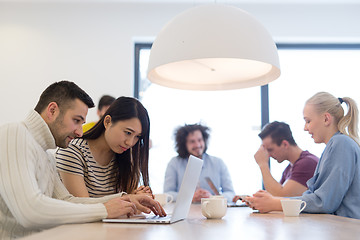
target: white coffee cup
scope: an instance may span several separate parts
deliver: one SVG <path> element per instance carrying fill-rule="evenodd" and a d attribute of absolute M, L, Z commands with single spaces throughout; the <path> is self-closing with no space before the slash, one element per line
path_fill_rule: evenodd
<path fill-rule="evenodd" d="M 217 196 L 218 197 L 202 198 L 201 201 L 201 208 L 203 216 L 204 216 L 209 219 L 220 219 L 224 216 L 225 216 L 227 209 L 227 199 L 223 197 Z"/>
<path fill-rule="evenodd" d="M 285 216 L 299 216 L 299 213 L 304 210 L 304 209 L 306 206 L 306 202 L 298 199 L 282 199 L 281 202 L 282 208 Z M 303 207 L 300 206 L 303 204 Z"/>
<path fill-rule="evenodd" d="M 224 196 L 222 195 L 214 195 L 210 196 L 210 198 L 224 198 Z"/>
<path fill-rule="evenodd" d="M 172 202 L 173 200 L 173 196 L 169 194 L 165 193 L 160 193 L 158 194 L 154 194 L 155 200 L 159 202 L 162 205 L 160 206 L 165 206 L 167 204 Z"/>

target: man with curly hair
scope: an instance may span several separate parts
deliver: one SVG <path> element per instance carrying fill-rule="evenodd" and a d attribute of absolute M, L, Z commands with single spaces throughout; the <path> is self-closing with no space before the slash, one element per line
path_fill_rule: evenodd
<path fill-rule="evenodd" d="M 189 155 L 193 155 L 203 160 L 204 161 L 202 170 L 197 188 L 193 197 L 193 202 L 200 202 L 202 198 L 206 198 L 216 194 L 210 187 L 206 180 L 207 177 L 211 179 L 218 192 L 228 199 L 229 203 L 235 195 L 230 175 L 224 162 L 219 158 L 207 154 L 206 152 L 208 144 L 209 134 L 210 129 L 207 127 L 200 124 L 195 124 L 187 125 L 187 124 L 176 129 L 175 133 L 176 149 L 178 156 L 172 158 L 167 167 L 165 175 L 164 192 L 169 193 L 176 199 L 186 167 Z"/>

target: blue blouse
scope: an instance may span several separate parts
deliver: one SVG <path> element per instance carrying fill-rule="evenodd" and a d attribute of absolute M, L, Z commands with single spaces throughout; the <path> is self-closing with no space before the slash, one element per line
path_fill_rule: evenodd
<path fill-rule="evenodd" d="M 360 146 L 350 137 L 337 132 L 330 140 L 326 146 L 317 166 L 313 177 L 307 181 L 308 189 L 302 196 L 301 199 L 307 203 L 304 212 L 313 213 L 324 213 L 333 214 L 341 216 L 360 219 L 360 166 L 359 162 L 360 158 Z"/>

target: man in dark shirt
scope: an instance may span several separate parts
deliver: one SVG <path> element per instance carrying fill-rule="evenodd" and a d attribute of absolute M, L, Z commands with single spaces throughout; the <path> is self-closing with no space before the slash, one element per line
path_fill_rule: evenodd
<path fill-rule="evenodd" d="M 265 190 L 274 196 L 284 196 L 288 197 L 293 196 L 301 196 L 304 191 L 307 190 L 306 182 L 313 176 L 316 166 L 319 160 L 316 156 L 306 151 L 304 151 L 298 147 L 292 135 L 289 125 L 283 122 L 279 122 L 275 121 L 266 125 L 258 136 L 262 139 L 262 144 L 254 156 L 255 159 L 261 171 Z M 269 166 L 269 157 L 272 157 L 280 163 L 284 161 L 289 161 L 289 164 L 284 171 L 280 182 L 278 182 L 272 177 Z"/>

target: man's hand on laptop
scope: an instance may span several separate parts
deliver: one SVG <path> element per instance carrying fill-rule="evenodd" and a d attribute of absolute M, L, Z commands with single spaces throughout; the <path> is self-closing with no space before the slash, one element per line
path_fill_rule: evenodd
<path fill-rule="evenodd" d="M 137 209 L 135 204 L 131 202 L 118 197 L 110 200 L 105 203 L 104 204 L 106 208 L 108 214 L 107 218 L 117 218 L 121 216 L 126 215 L 129 217 L 134 215 L 135 214 Z"/>
<path fill-rule="evenodd" d="M 149 213 L 152 211 L 155 215 L 162 216 L 160 217 L 166 216 L 166 212 L 165 211 L 162 207 L 159 202 L 151 198 L 150 196 L 142 194 L 128 194 L 121 197 L 121 198 L 135 204 L 136 208 L 140 211 L 145 213 Z"/>

